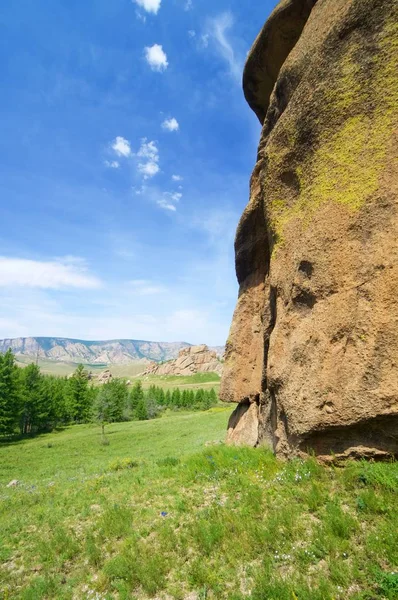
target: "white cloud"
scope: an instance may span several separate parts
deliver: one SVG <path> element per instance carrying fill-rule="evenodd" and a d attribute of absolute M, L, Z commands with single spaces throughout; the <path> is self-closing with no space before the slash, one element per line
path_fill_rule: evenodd
<path fill-rule="evenodd" d="M 183 177 L 182 177 L 179 175 L 172 175 L 172 180 L 176 182 L 179 182 L 183 181 Z"/>
<path fill-rule="evenodd" d="M 106 160 L 104 163 L 106 167 L 113 169 L 117 169 L 120 167 L 120 163 L 117 161 L 110 161 Z"/>
<path fill-rule="evenodd" d="M 193 0 L 186 0 L 184 7 L 184 10 L 187 11 L 191 10 L 193 7 Z"/>
<path fill-rule="evenodd" d="M 127 158 L 131 156 L 132 154 L 130 142 L 126 139 L 124 137 L 118 136 L 114 141 L 112 144 L 112 148 L 118 156 L 124 157 Z"/>
<path fill-rule="evenodd" d="M 211 37 L 215 43 L 219 53 L 223 59 L 227 62 L 231 73 L 234 78 L 240 82 L 242 77 L 243 66 L 242 61 L 238 59 L 230 41 L 228 40 L 227 33 L 233 26 L 234 20 L 232 13 L 228 11 L 221 14 L 215 18 L 209 21 L 209 32 L 202 37 L 202 41 L 205 46 L 207 46 L 209 41 L 209 37 Z"/>
<path fill-rule="evenodd" d="M 177 120 L 173 117 L 174 118 L 166 119 L 162 124 L 162 128 L 167 131 L 171 132 L 178 131 L 179 129 L 179 124 Z"/>
<path fill-rule="evenodd" d="M 161 72 L 167 69 L 168 65 L 167 56 L 163 50 L 162 45 L 155 44 L 151 47 L 145 47 L 145 56 L 148 63 L 153 71 Z"/>
<path fill-rule="evenodd" d="M 158 199 L 157 202 L 158 206 L 164 209 L 172 212 L 176 212 L 176 207 L 165 199 Z"/>
<path fill-rule="evenodd" d="M 150 13 L 157 14 L 160 8 L 161 4 L 161 0 L 133 0 L 139 7 L 144 9 L 146 12 Z"/>
<path fill-rule="evenodd" d="M 188 30 L 188 34 L 190 38 L 195 38 L 196 36 L 196 31 L 194 30 Z"/>
<path fill-rule="evenodd" d="M 182 193 L 178 192 L 164 192 L 162 198 L 157 198 L 156 202 L 162 209 L 168 210 L 172 212 L 176 212 L 177 210 L 176 206 L 183 197 Z"/>
<path fill-rule="evenodd" d="M 154 162 L 148 162 L 146 163 L 139 163 L 138 168 L 139 172 L 143 175 L 144 179 L 148 179 L 153 177 L 158 174 L 159 170 L 160 170 L 158 165 Z"/>
<path fill-rule="evenodd" d="M 176 192 L 174 193 L 172 193 L 168 194 L 173 201 L 173 202 L 177 203 L 181 200 L 183 196 L 182 193 Z"/>
<path fill-rule="evenodd" d="M 140 159 L 144 159 L 138 165 L 138 171 L 143 175 L 144 179 L 148 179 L 153 177 L 160 171 L 159 162 L 159 151 L 154 141 L 148 142 L 146 137 L 141 140 L 141 146 L 139 151 L 137 155 Z"/>
<path fill-rule="evenodd" d="M 158 295 L 165 292 L 165 288 L 159 285 L 157 285 L 152 282 L 148 280 L 133 280 L 128 282 L 128 285 L 133 289 L 134 293 L 141 296 L 154 295 Z"/>
<path fill-rule="evenodd" d="M 83 260 L 73 257 L 66 257 L 63 259 L 57 259 L 53 261 L 37 261 L 26 259 L 0 257 L 0 287 L 26 287 L 58 290 L 69 288 L 94 289 L 99 288 L 101 284 L 100 280 L 87 272 L 87 268 Z"/>

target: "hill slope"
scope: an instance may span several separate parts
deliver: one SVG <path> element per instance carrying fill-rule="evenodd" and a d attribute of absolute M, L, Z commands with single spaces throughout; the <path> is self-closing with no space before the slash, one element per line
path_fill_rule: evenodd
<path fill-rule="evenodd" d="M 31 356 L 38 356 L 49 360 L 91 364 L 129 364 L 144 359 L 152 360 L 157 362 L 170 360 L 177 357 L 180 349 L 191 346 L 187 343 L 181 342 L 171 343 L 153 342 L 133 340 L 87 341 L 64 338 L 29 337 L 25 338 L 6 339 L 0 340 L 0 352 L 6 352 L 10 347 L 16 355 Z"/>
<path fill-rule="evenodd" d="M 0 353 L 5 353 L 10 347 L 16 356 L 38 357 L 42 359 L 59 362 L 107 365 L 113 364 L 124 365 L 135 363 L 144 359 L 156 362 L 162 362 L 172 360 L 177 358 L 181 349 L 191 347 L 190 343 L 182 342 L 169 343 L 165 342 L 153 342 L 138 340 L 85 341 L 76 339 L 49 337 L 21 337 L 12 339 L 0 339 Z M 220 346 L 212 348 L 221 357 L 225 347 Z"/>

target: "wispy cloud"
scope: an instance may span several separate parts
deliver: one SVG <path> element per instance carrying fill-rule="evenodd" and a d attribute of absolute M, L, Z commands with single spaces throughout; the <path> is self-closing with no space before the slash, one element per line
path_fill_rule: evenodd
<path fill-rule="evenodd" d="M 119 169 L 120 165 L 121 164 L 117 161 L 111 161 L 105 160 L 104 163 L 107 168 L 115 169 Z"/>
<path fill-rule="evenodd" d="M 161 4 L 161 0 L 133 0 L 139 7 L 143 9 L 147 12 L 150 13 L 157 14 L 160 8 Z"/>
<path fill-rule="evenodd" d="M 158 72 L 162 72 L 166 70 L 169 64 L 167 58 L 167 56 L 163 49 L 162 45 L 155 44 L 151 47 L 145 47 L 145 57 L 149 65 L 152 70 Z"/>
<path fill-rule="evenodd" d="M 157 199 L 157 204 L 159 207 L 172 212 L 176 212 L 177 209 L 176 206 L 167 201 L 166 199 L 162 198 L 158 200 Z"/>
<path fill-rule="evenodd" d="M 177 212 L 177 204 L 179 203 L 183 196 L 181 192 L 176 192 L 162 191 L 158 186 L 144 184 L 139 188 L 133 188 L 133 191 L 136 195 L 141 197 L 149 202 L 158 206 L 164 210 L 172 212 Z"/>
<path fill-rule="evenodd" d="M 145 180 L 154 177 L 158 173 L 160 169 L 159 164 L 159 151 L 157 146 L 154 141 L 147 141 L 147 138 L 143 138 L 141 141 L 141 146 L 139 151 L 137 155 L 141 160 L 138 165 L 138 170 Z"/>
<path fill-rule="evenodd" d="M 179 124 L 176 118 L 173 118 L 175 117 L 164 120 L 162 124 L 162 129 L 163 129 L 170 132 L 174 132 L 179 130 Z"/>
<path fill-rule="evenodd" d="M 231 75 L 240 83 L 242 75 L 243 66 L 243 62 L 237 54 L 233 47 L 231 42 L 228 38 L 228 33 L 232 28 L 234 24 L 234 19 L 231 11 L 222 13 L 213 19 L 210 19 L 208 23 L 208 30 L 206 34 L 202 36 L 202 40 L 208 43 L 209 39 L 213 40 L 217 50 L 220 55 L 228 65 Z"/>
<path fill-rule="evenodd" d="M 179 175 L 174 174 L 173 176 L 172 174 L 172 180 L 176 182 L 180 182 L 183 181 L 183 177 Z"/>
<path fill-rule="evenodd" d="M 26 259 L 4 257 L 0 257 L 0 287 L 26 287 L 58 290 L 70 288 L 91 289 L 95 289 L 101 287 L 101 281 L 96 277 L 90 274 L 83 260 L 72 257 L 67 257 L 63 259 L 57 259 L 53 261 L 38 261 Z"/>

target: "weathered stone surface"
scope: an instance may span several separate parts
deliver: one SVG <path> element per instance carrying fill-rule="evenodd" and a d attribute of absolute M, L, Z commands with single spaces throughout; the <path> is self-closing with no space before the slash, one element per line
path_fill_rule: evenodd
<path fill-rule="evenodd" d="M 106 370 L 104 370 L 98 377 L 98 383 L 103 384 L 109 383 L 112 380 L 113 376 L 110 370 L 108 369 Z"/>
<path fill-rule="evenodd" d="M 278 455 L 291 456 L 313 449 L 318 456 L 384 457 L 398 452 L 398 210 L 398 3 L 394 0 L 283 0 L 274 11 L 250 52 L 244 75 L 245 96 L 263 124 L 257 162 L 252 176 L 250 201 L 244 212 L 236 235 L 236 265 L 240 291 L 227 348 L 221 396 L 226 401 L 258 405 L 258 443 L 269 442 Z M 245 430 L 246 412 L 237 412 L 243 417 L 234 429 Z M 248 438 L 255 428 L 250 421 Z"/>
<path fill-rule="evenodd" d="M 153 363 L 147 368 L 143 375 L 169 375 L 188 376 L 197 373 L 215 372 L 221 375 L 223 366 L 221 362 L 218 358 L 216 352 L 211 350 L 205 345 L 184 348 L 180 352 L 178 358 L 161 365 Z"/>
<path fill-rule="evenodd" d="M 227 443 L 234 445 L 240 445 L 256 446 L 259 438 L 259 420 L 258 416 L 259 410 L 257 403 L 240 403 L 231 416 L 229 421 L 228 428 Z"/>

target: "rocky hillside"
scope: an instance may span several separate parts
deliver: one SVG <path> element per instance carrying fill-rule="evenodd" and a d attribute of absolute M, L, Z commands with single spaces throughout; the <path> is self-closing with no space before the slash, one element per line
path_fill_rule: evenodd
<path fill-rule="evenodd" d="M 152 363 L 142 375 L 155 375 L 160 376 L 164 375 L 187 376 L 199 373 L 205 373 L 214 372 L 221 375 L 222 371 L 222 365 L 215 351 L 211 350 L 205 345 L 186 348 L 180 350 L 178 358 L 161 365 Z"/>
<path fill-rule="evenodd" d="M 160 362 L 169 360 L 177 357 L 179 352 L 183 348 L 190 346 L 186 343 L 164 343 L 129 340 L 95 341 L 84 341 L 71 339 L 31 337 L 32 338 L 21 338 L 0 340 L 0 352 L 4 353 L 10 347 L 16 355 L 37 356 L 56 361 L 91 364 L 129 364 L 144 359 Z"/>
<path fill-rule="evenodd" d="M 250 200 L 239 224 L 236 239 L 236 269 L 241 290 L 227 346 L 221 397 L 226 401 L 240 403 L 230 423 L 229 440 L 233 443 L 268 444 L 281 456 L 299 455 L 311 449 L 319 456 L 387 457 L 398 454 L 398 162 L 398 4 L 396 0 L 281 0 L 260 33 L 248 57 L 243 80 L 245 97 L 262 124 L 262 133 L 251 184 Z"/>

